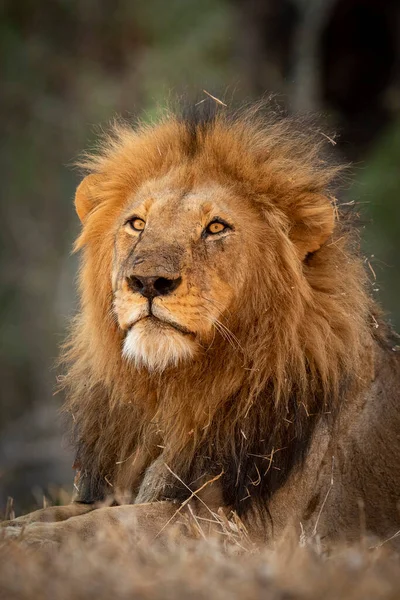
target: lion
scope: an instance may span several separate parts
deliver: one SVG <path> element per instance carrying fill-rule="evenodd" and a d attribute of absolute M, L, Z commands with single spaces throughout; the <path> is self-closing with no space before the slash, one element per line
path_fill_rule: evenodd
<path fill-rule="evenodd" d="M 271 544 L 290 527 L 303 536 L 319 535 L 321 540 L 354 539 L 365 533 L 385 539 L 400 529 L 400 368 L 395 336 L 372 297 L 356 230 L 333 194 L 342 167 L 325 158 L 326 139 L 319 130 L 260 106 L 234 112 L 205 102 L 184 113 L 168 112 L 157 124 L 132 126 L 120 122 L 81 163 L 87 174 L 77 189 L 75 204 L 83 228 L 74 248 L 82 253 L 79 285 L 81 304 L 62 358 L 68 368 L 62 383 L 67 395 L 65 410 L 72 416 L 76 461 L 75 495 L 71 506 L 49 508 L 5 523 L 7 535 L 21 535 L 25 541 L 61 540 L 72 532 L 84 538 L 93 536 L 101 523 L 121 524 L 129 532 L 154 538 L 175 522 L 185 536 L 190 531 L 179 516 L 190 512 L 210 535 L 218 532 L 220 520 L 236 515 L 255 543 Z"/>

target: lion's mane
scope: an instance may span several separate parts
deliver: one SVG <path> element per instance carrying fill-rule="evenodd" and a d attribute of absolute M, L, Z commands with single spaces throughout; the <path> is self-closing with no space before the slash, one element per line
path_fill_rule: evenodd
<path fill-rule="evenodd" d="M 184 484 L 168 476 L 160 498 L 184 499 L 202 474 L 222 474 L 220 479 L 224 501 L 242 514 L 256 501 L 265 502 L 286 480 L 294 466 L 304 458 L 317 421 L 324 419 L 333 428 L 342 402 L 360 390 L 369 371 L 375 309 L 368 292 L 368 282 L 358 250 L 358 239 L 333 196 L 333 186 L 341 168 L 329 163 L 324 155 L 328 141 L 318 130 L 259 107 L 231 114 L 222 108 L 209 115 L 203 104 L 188 115 L 167 114 L 157 125 L 129 125 L 117 123 L 110 134 L 101 140 L 97 151 L 83 159 L 83 166 L 101 181 L 93 193 L 94 208 L 75 246 L 83 253 L 80 274 L 81 307 L 74 324 L 63 358 L 69 369 L 63 381 L 67 394 L 67 410 L 72 414 L 79 464 L 85 484 L 80 499 L 91 501 L 124 488 L 135 494 L 145 471 L 159 455 Z M 251 200 L 271 226 L 275 234 L 274 247 L 259 248 L 248 268 L 252 273 L 251 284 L 236 314 L 226 316 L 226 323 L 234 337 L 227 340 L 220 336 L 201 360 L 169 369 L 166 373 L 150 373 L 123 360 L 121 353 L 122 337 L 113 315 L 110 277 L 113 257 L 113 223 L 129 193 L 145 180 L 165 175 L 171 168 L 189 162 L 207 177 L 234 188 Z M 303 240 L 326 227 L 333 207 L 336 223 L 332 234 L 322 246 L 298 259 Z"/>

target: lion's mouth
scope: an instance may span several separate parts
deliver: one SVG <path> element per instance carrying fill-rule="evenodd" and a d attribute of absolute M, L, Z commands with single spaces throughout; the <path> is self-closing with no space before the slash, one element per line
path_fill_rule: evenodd
<path fill-rule="evenodd" d="M 171 328 L 176 330 L 180 332 L 181 334 L 186 335 L 195 336 L 194 332 L 191 331 L 185 327 L 171 320 L 167 319 L 161 319 L 156 316 L 152 313 L 139 318 L 129 325 L 128 331 L 132 329 L 134 326 L 140 322 L 147 321 L 153 323 L 158 327 L 166 329 Z"/>

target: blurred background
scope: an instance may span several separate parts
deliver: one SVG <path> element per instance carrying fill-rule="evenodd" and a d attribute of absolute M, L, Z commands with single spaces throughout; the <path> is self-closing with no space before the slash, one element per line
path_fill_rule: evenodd
<path fill-rule="evenodd" d="M 62 427 L 57 413 L 62 398 L 54 393 L 57 372 L 53 367 L 69 319 L 76 309 L 75 282 L 78 258 L 69 253 L 80 226 L 72 205 L 78 175 L 71 166 L 81 150 L 91 145 L 100 126 L 105 126 L 113 115 L 150 118 L 167 99 L 183 93 L 200 96 L 203 89 L 238 103 L 274 92 L 290 112 L 320 113 L 327 130 L 339 133 L 331 150 L 353 165 L 352 178 L 341 196 L 347 201 L 355 201 L 362 209 L 364 252 L 370 264 L 374 290 L 395 326 L 400 327 L 400 67 L 400 12 L 397 0 L 43 0 L 3 0 L 0 9 L 0 32 L 2 85 L 0 119 L 1 238 L 0 249 L 0 512 L 4 512 L 8 495 L 14 496 L 17 512 L 31 508 L 65 488 L 61 501 L 67 499 L 72 486 L 72 457 L 62 437 Z"/>

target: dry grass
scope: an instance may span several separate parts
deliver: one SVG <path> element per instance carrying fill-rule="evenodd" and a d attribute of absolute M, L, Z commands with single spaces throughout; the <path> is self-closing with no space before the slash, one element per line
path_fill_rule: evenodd
<path fill-rule="evenodd" d="M 198 535 L 197 539 L 183 543 L 175 538 L 173 530 L 167 540 L 148 543 L 135 539 L 122 529 L 99 529 L 95 540 L 84 543 L 72 538 L 60 547 L 46 546 L 26 548 L 18 542 L 6 540 L 0 541 L 0 597 L 9 600 L 30 600 L 38 598 L 55 600 L 122 599 L 171 599 L 190 598 L 196 600 L 267 599 L 365 599 L 400 598 L 400 571 L 399 556 L 387 543 L 370 549 L 365 540 L 349 547 L 332 547 L 328 552 L 322 551 L 317 539 L 311 541 L 287 540 L 274 550 L 257 550 L 251 547 L 244 533 L 233 537 L 227 543 L 228 535 L 207 542 Z"/>

